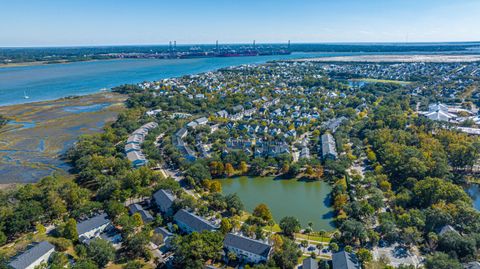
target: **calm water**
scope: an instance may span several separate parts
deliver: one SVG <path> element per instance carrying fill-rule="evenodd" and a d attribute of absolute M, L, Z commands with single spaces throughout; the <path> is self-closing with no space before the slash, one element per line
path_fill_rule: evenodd
<path fill-rule="evenodd" d="M 291 55 L 260 56 L 254 57 L 203 58 L 193 59 L 176 59 L 172 60 L 156 59 L 133 59 L 111 60 L 35 66 L 0 68 L 0 106 L 4 105 L 38 101 L 50 100 L 73 95 L 83 95 L 97 92 L 103 88 L 109 88 L 123 84 L 149 81 L 210 71 L 230 66 L 262 63 L 274 60 L 332 55 L 334 54 L 302 53 L 295 53 Z M 30 98 L 24 99 L 24 90 Z"/>
<path fill-rule="evenodd" d="M 480 185 L 474 184 L 472 184 L 472 185 L 468 187 L 467 191 L 473 201 L 473 206 L 478 210 L 480 210 Z"/>
<path fill-rule="evenodd" d="M 330 230 L 334 229 L 333 222 L 333 210 L 330 206 L 330 196 L 331 188 L 329 184 L 321 181 L 309 182 L 302 182 L 295 180 L 275 180 L 271 177 L 239 177 L 235 178 L 222 179 L 221 181 L 224 194 L 237 193 L 242 200 L 247 210 L 251 213 L 258 204 L 263 203 L 267 204 L 271 210 L 274 218 L 277 222 L 285 216 L 294 216 L 299 219 L 303 227 L 307 227 L 308 222 L 313 222 L 315 230 Z"/>

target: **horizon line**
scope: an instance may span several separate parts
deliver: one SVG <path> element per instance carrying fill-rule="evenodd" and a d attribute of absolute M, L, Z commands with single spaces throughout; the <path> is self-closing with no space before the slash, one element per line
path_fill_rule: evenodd
<path fill-rule="evenodd" d="M 339 42 L 335 41 L 313 42 L 290 42 L 290 45 L 372 45 L 376 44 L 381 45 L 396 45 L 400 44 L 404 45 L 415 44 L 450 44 L 473 43 L 471 44 L 480 43 L 480 40 L 469 40 L 467 41 L 396 41 L 355 41 Z M 43 48 L 80 48 L 103 47 L 131 47 L 154 46 L 160 47 L 164 46 L 168 47 L 170 43 L 166 42 L 167 43 L 147 43 L 143 44 L 139 43 L 123 44 L 99 44 L 77 45 L 43 45 L 21 46 L 0 46 L 0 49 L 14 49 Z M 215 46 L 216 42 L 210 43 L 180 43 L 176 42 L 176 47 L 189 46 L 207 46 L 211 45 Z M 255 41 L 256 45 L 285 45 L 289 43 L 288 39 L 286 42 L 259 42 Z M 252 44 L 254 40 L 250 42 L 229 42 L 223 43 L 219 42 L 219 45 L 248 45 Z M 174 39 L 170 42 L 176 41 Z"/>

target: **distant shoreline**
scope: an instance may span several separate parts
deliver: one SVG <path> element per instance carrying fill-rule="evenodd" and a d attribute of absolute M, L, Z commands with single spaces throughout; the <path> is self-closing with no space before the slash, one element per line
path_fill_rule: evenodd
<path fill-rule="evenodd" d="M 331 62 L 354 63 L 414 63 L 418 62 L 437 63 L 463 63 L 480 62 L 480 55 L 449 55 L 443 54 L 439 55 L 421 54 L 414 55 L 368 55 L 346 56 L 323 57 L 319 58 L 310 58 L 300 59 L 286 60 L 292 62 L 323 62 L 327 63 Z"/>
<path fill-rule="evenodd" d="M 110 59 L 94 59 L 90 60 L 72 61 L 67 61 L 69 60 L 55 62 L 41 61 L 28 62 L 10 63 L 6 64 L 4 63 L 0 63 L 0 69 L 5 68 L 5 69 L 9 68 L 20 67 L 41 66 L 51 65 L 62 64 L 68 64 L 84 62 L 108 61 L 119 60 L 121 60 L 121 58 L 112 58 Z"/>

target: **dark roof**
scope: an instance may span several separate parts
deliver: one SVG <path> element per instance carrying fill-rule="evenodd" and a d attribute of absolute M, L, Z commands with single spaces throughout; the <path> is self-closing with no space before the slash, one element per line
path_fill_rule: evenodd
<path fill-rule="evenodd" d="M 333 269 L 361 269 L 361 267 L 355 254 L 344 251 L 340 251 L 340 252 L 335 253 L 332 255 L 332 259 Z"/>
<path fill-rule="evenodd" d="M 154 229 L 154 231 L 156 234 L 160 234 L 162 235 L 164 240 L 168 237 L 170 237 L 174 235 L 174 234 L 170 232 L 166 229 L 162 227 L 158 227 Z"/>
<path fill-rule="evenodd" d="M 12 267 L 16 269 L 22 269 L 26 268 L 36 261 L 45 254 L 53 249 L 54 251 L 54 246 L 50 243 L 46 241 L 42 241 L 42 242 L 36 244 L 32 247 L 28 249 L 21 254 L 13 258 L 9 264 Z"/>
<path fill-rule="evenodd" d="M 110 221 L 107 217 L 107 213 L 102 213 L 104 214 L 95 215 L 97 216 L 88 219 L 77 224 L 77 231 L 79 235 L 81 235 L 87 232 L 97 228 L 105 224 L 110 223 Z"/>
<path fill-rule="evenodd" d="M 217 229 L 219 228 L 201 217 L 187 211 L 183 209 L 181 209 L 174 215 L 174 219 L 176 222 L 180 222 L 188 226 L 191 230 L 199 232 L 206 230 L 212 231 L 213 230 Z"/>
<path fill-rule="evenodd" d="M 138 204 L 131 204 L 129 207 L 130 212 L 132 215 L 138 212 L 142 218 L 142 219 L 144 222 L 148 222 L 153 221 L 154 218 L 153 217 L 148 211 L 144 210 L 142 206 Z"/>
<path fill-rule="evenodd" d="M 448 232 L 452 232 L 457 234 L 460 235 L 458 231 L 450 225 L 446 225 L 444 226 L 440 229 L 439 229 L 438 233 L 439 235 L 443 235 Z"/>
<path fill-rule="evenodd" d="M 161 189 L 154 193 L 153 197 L 156 204 L 159 209 L 163 212 L 167 212 L 171 207 L 172 206 L 175 199 L 174 195 L 168 190 Z"/>
<path fill-rule="evenodd" d="M 224 247 L 231 247 L 239 249 L 267 258 L 271 250 L 271 246 L 261 241 L 256 240 L 246 237 L 229 233 L 225 236 L 224 243 Z"/>
<path fill-rule="evenodd" d="M 305 259 L 304 258 L 302 265 L 302 269 L 318 269 L 318 262 L 314 259 L 310 257 Z"/>

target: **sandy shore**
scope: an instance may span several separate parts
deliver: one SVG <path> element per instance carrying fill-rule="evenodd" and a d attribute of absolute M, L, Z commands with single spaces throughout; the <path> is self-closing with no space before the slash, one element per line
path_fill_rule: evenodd
<path fill-rule="evenodd" d="M 339 56 L 331 57 L 311 58 L 291 60 L 297 62 L 337 62 L 378 63 L 413 63 L 418 62 L 441 63 L 471 62 L 480 61 L 480 55 L 364 55 L 360 56 Z"/>

